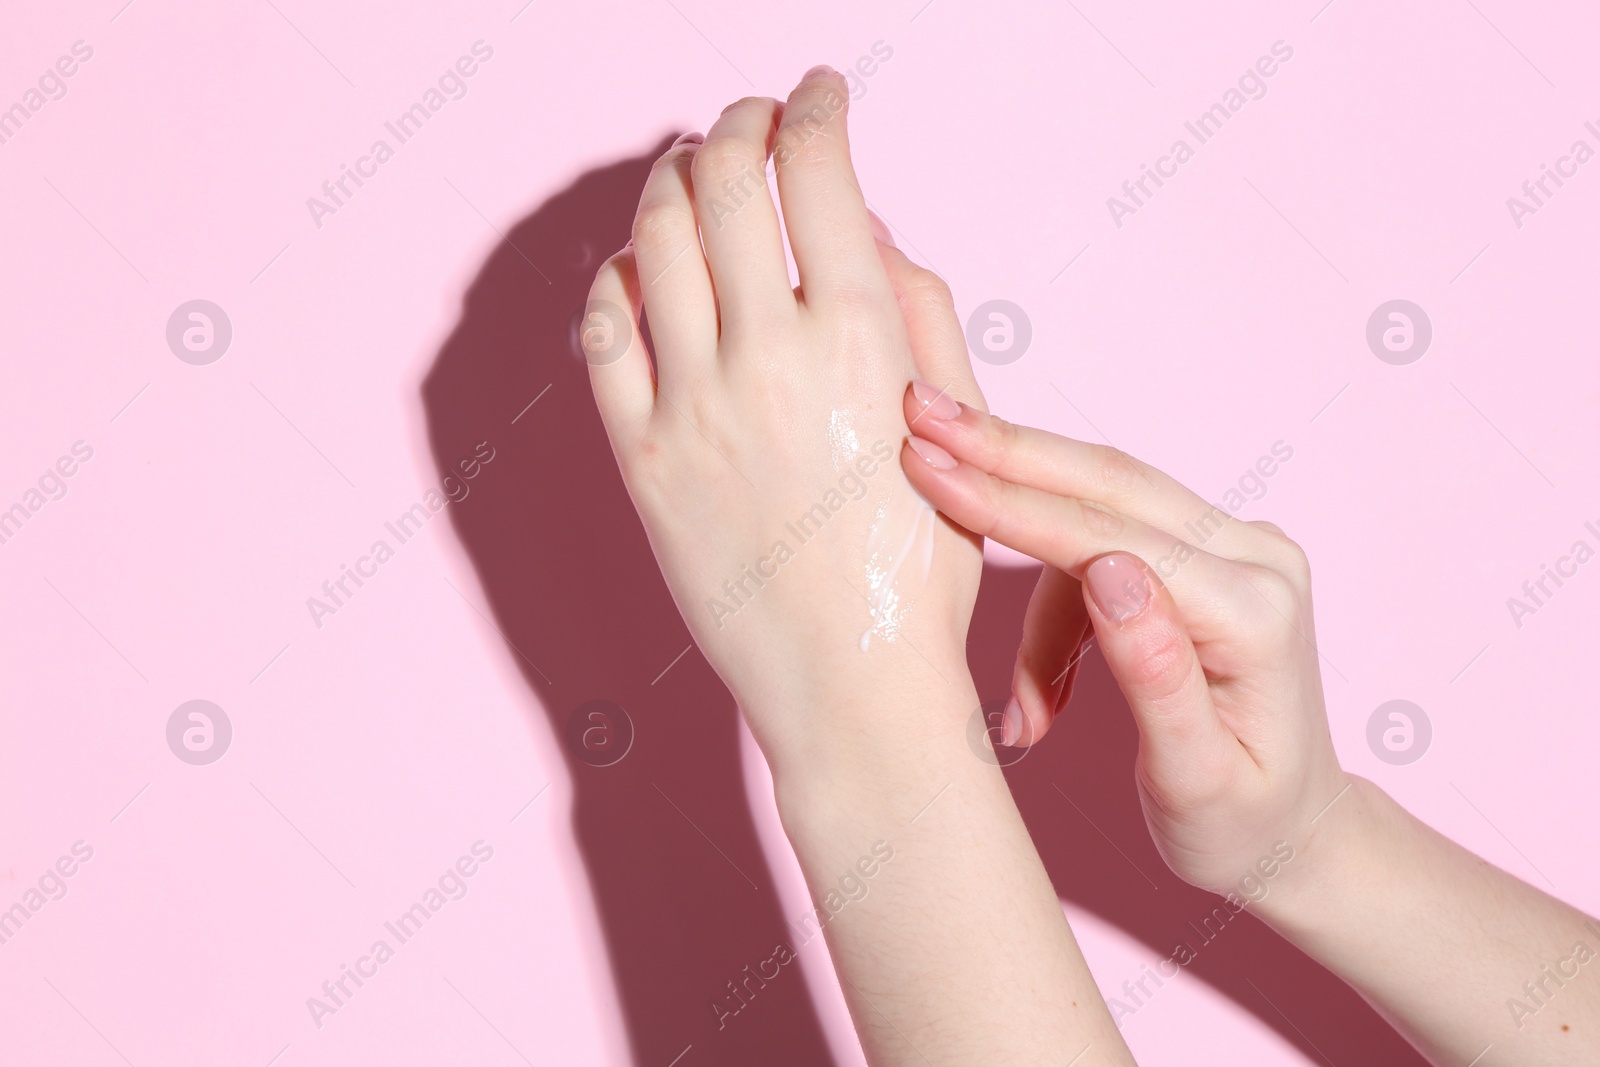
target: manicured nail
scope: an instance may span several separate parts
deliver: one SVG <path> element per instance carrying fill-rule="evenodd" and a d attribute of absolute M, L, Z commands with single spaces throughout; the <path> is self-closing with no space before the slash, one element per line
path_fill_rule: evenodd
<path fill-rule="evenodd" d="M 820 64 L 807 71 L 803 80 L 809 80 L 816 77 L 834 75 L 838 74 L 831 66 L 824 64 Z"/>
<path fill-rule="evenodd" d="M 896 247 L 891 231 L 885 222 L 874 212 L 869 209 L 869 218 L 874 237 L 879 241 L 891 247 Z"/>
<path fill-rule="evenodd" d="M 953 470 L 957 468 L 958 462 L 949 452 L 933 442 L 911 435 L 907 439 L 912 449 L 930 466 L 939 470 Z"/>
<path fill-rule="evenodd" d="M 1125 554 L 1115 553 L 1097 558 L 1085 569 L 1085 581 L 1095 605 L 1103 616 L 1120 626 L 1141 613 L 1149 605 L 1152 590 L 1145 572 L 1133 558 Z"/>
<path fill-rule="evenodd" d="M 930 384 L 920 381 L 912 381 L 911 386 L 915 399 L 922 405 L 925 415 L 931 418 L 947 420 L 959 417 L 961 413 L 961 406 L 943 390 L 936 389 Z"/>
<path fill-rule="evenodd" d="M 1003 712 L 1001 726 L 1001 744 L 1008 747 L 1013 746 L 1020 740 L 1023 730 L 1023 711 L 1014 694 L 1010 699 Z"/>
<path fill-rule="evenodd" d="M 699 144 L 704 142 L 704 134 L 697 132 L 686 132 L 678 137 L 673 143 L 673 148 L 684 144 L 691 143 Z"/>

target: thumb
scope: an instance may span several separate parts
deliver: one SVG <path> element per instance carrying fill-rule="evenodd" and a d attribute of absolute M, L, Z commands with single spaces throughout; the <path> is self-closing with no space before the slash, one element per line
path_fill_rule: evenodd
<path fill-rule="evenodd" d="M 1214 711 L 1209 686 L 1190 637 L 1169 591 L 1141 560 L 1126 552 L 1112 552 L 1092 560 L 1084 570 L 1085 603 L 1105 660 L 1129 704 L 1141 734 L 1141 762 L 1153 785 L 1202 782 L 1204 767 L 1213 766 L 1221 745 L 1233 738 Z"/>

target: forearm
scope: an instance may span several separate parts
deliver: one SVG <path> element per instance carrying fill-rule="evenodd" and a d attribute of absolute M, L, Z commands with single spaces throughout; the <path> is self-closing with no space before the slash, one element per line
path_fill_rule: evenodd
<path fill-rule="evenodd" d="M 1421 823 L 1370 782 L 1352 777 L 1352 789 L 1329 808 L 1289 875 L 1256 910 L 1261 917 L 1300 948 L 1348 981 L 1436 1065 L 1576 1064 L 1592 1062 L 1600 1035 L 1600 923 L 1496 868 Z"/>
<path fill-rule="evenodd" d="M 844 751 L 811 759 L 776 759 L 774 769 L 780 813 L 805 873 L 861 1042 L 874 1065 L 1073 1063 L 1074 1067 L 1133 1063 L 1090 975 L 999 768 L 970 749 L 965 732 L 978 698 L 966 684 L 920 699 L 901 693 L 905 708 L 859 707 L 849 713 L 905 724 L 895 737 L 875 726 Z"/>

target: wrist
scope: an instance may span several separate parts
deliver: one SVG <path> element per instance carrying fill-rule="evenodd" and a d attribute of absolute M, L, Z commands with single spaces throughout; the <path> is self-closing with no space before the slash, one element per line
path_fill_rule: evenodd
<path fill-rule="evenodd" d="M 1397 820 L 1408 817 L 1378 786 L 1359 776 L 1345 775 L 1347 785 L 1312 821 L 1296 846 L 1296 856 L 1267 898 L 1253 909 L 1264 921 L 1293 939 L 1335 929 L 1345 914 L 1366 907 L 1371 889 L 1382 890 L 1377 881 L 1386 875 L 1383 857 L 1400 829 Z"/>
<path fill-rule="evenodd" d="M 880 642 L 864 653 L 853 646 L 813 648 L 799 661 L 763 656 L 760 674 L 728 680 L 732 691 L 776 775 L 790 769 L 808 771 L 837 761 L 848 764 L 864 759 L 893 759 L 902 747 L 923 744 L 947 730 L 950 724 L 976 711 L 978 700 L 962 647 L 945 648 L 930 642 L 912 646 L 903 638 L 892 644 Z"/>
<path fill-rule="evenodd" d="M 793 821 L 848 821 L 869 810 L 909 820 L 940 788 L 975 771 L 993 770 L 971 746 L 970 728 L 980 716 L 978 694 L 965 668 L 940 678 L 919 660 L 921 671 L 880 676 L 870 685 L 829 686 L 779 698 L 747 711 L 771 770 L 780 814 L 792 836 Z"/>

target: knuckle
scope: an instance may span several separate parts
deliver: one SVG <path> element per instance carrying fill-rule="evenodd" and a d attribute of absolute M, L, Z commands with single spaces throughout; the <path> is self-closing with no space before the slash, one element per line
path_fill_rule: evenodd
<path fill-rule="evenodd" d="M 1006 523 L 1005 517 L 1016 513 L 1019 489 L 1011 483 L 984 476 L 980 493 L 980 504 L 973 518 L 974 525 L 964 522 L 968 529 L 982 537 L 990 537 Z"/>
<path fill-rule="evenodd" d="M 652 165 L 652 172 L 667 170 L 679 166 L 692 159 L 700 146 L 698 142 L 688 142 L 672 146 L 655 160 Z"/>
<path fill-rule="evenodd" d="M 1158 709 L 1175 702 L 1183 704 L 1195 665 L 1186 636 L 1173 625 L 1165 624 L 1152 628 L 1144 635 L 1140 656 L 1128 669 L 1128 680 L 1146 705 Z"/>
<path fill-rule="evenodd" d="M 841 89 L 840 83 L 830 79 L 804 82 L 791 94 L 785 109 L 784 122 L 789 124 L 811 120 L 824 122 L 844 112 L 848 105 L 848 97 Z"/>
<path fill-rule="evenodd" d="M 899 294 L 899 303 L 902 316 L 908 323 L 920 320 L 936 322 L 954 317 L 953 301 L 947 293 L 941 293 L 929 287 L 903 289 Z M 959 329 L 959 324 L 955 324 L 951 329 Z"/>
<path fill-rule="evenodd" d="M 774 147 L 774 160 L 779 169 L 810 168 L 829 162 L 835 156 L 835 142 L 842 133 L 841 119 L 844 111 L 842 94 L 830 90 L 806 95 L 797 99 L 786 109 Z"/>
<path fill-rule="evenodd" d="M 1284 535 L 1281 546 L 1282 564 L 1288 577 L 1298 590 L 1305 592 L 1309 591 L 1311 583 L 1311 569 L 1308 555 L 1302 546 Z"/>
<path fill-rule="evenodd" d="M 1106 489 L 1114 493 L 1124 493 L 1134 488 L 1143 475 L 1143 464 L 1127 453 L 1111 445 L 1096 445 L 1093 450 L 1094 466 L 1098 482 Z"/>
<path fill-rule="evenodd" d="M 756 154 L 744 139 L 730 136 L 712 138 L 701 145 L 691 164 L 691 175 L 696 187 L 709 186 L 720 186 L 723 182 L 753 175 L 756 170 Z"/>
<path fill-rule="evenodd" d="M 1308 555 L 1302 546 L 1291 538 L 1276 524 L 1263 520 L 1253 520 L 1251 524 L 1267 533 L 1270 547 L 1265 555 L 1267 560 L 1303 594 L 1309 592 L 1311 581 L 1311 569 Z"/>
<path fill-rule="evenodd" d="M 725 107 L 721 113 L 725 116 L 731 113 L 753 107 L 763 107 L 772 106 L 774 102 L 769 98 L 751 95 L 742 97 Z"/>
<path fill-rule="evenodd" d="M 1105 539 L 1113 538 L 1121 532 L 1124 526 L 1124 521 L 1120 515 L 1094 502 L 1086 500 L 1078 500 L 1078 505 L 1083 527 L 1087 533 L 1096 538 Z"/>
<path fill-rule="evenodd" d="M 1255 601 L 1256 610 L 1246 613 L 1247 625 L 1256 636 L 1262 638 L 1275 637 L 1286 638 L 1295 634 L 1301 625 L 1302 607 L 1302 594 L 1288 577 L 1274 568 L 1249 565 L 1243 574 L 1243 580 L 1251 591 L 1244 594 Z"/>
<path fill-rule="evenodd" d="M 907 291 L 926 303 L 942 308 L 954 308 L 953 293 L 948 283 L 936 272 L 921 266 L 915 266 L 908 274 Z"/>
<path fill-rule="evenodd" d="M 999 417 L 991 416 L 988 421 L 987 447 L 989 454 L 989 469 L 1002 476 L 1010 469 L 1012 458 L 1016 455 L 1021 435 L 1020 430 L 1016 424 Z"/>
<path fill-rule="evenodd" d="M 641 207 L 634 220 L 632 234 L 635 247 L 654 250 L 658 249 L 675 248 L 684 241 L 686 232 L 694 228 L 694 218 L 692 212 L 684 205 L 662 202 L 656 202 Z"/>
<path fill-rule="evenodd" d="M 604 259 L 596 269 L 589 299 L 595 299 L 594 289 L 604 280 L 618 282 L 623 272 L 634 258 L 634 250 L 630 247 L 626 247 L 613 253 Z"/>
<path fill-rule="evenodd" d="M 821 126 L 796 125 L 788 128 L 774 154 L 779 167 L 791 173 L 808 172 L 828 165 L 835 154 L 827 129 Z"/>

